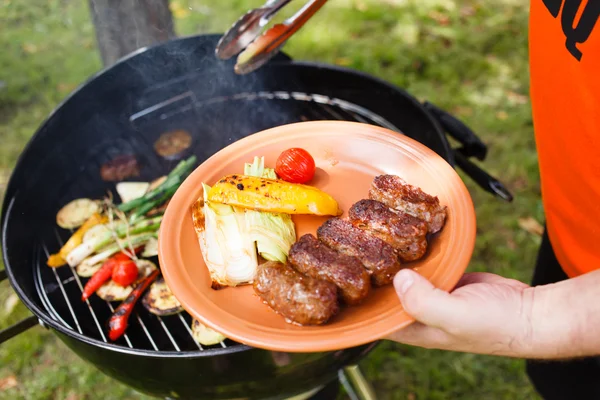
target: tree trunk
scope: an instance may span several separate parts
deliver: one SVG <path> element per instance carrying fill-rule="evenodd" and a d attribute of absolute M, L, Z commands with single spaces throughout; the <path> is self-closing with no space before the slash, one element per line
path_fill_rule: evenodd
<path fill-rule="evenodd" d="M 108 67 L 122 57 L 140 48 L 168 40 L 175 36 L 172 17 L 169 7 L 169 0 L 88 0 L 96 32 L 96 36 L 103 64 Z"/>

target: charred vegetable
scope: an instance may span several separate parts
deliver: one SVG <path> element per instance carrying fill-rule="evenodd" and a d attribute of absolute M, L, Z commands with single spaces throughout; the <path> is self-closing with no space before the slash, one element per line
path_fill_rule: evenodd
<path fill-rule="evenodd" d="M 191 146 L 192 138 L 190 134 L 183 130 L 177 130 L 168 132 L 161 135 L 154 145 L 155 151 L 162 157 L 169 159 L 179 156 Z"/>
<path fill-rule="evenodd" d="M 194 319 L 192 325 L 192 334 L 195 340 L 202 345 L 208 346 L 217 344 L 221 342 L 226 339 L 226 337 Z"/>
<path fill-rule="evenodd" d="M 155 264 L 147 260 L 137 260 L 136 263 L 138 270 L 138 276 L 135 282 L 130 285 L 123 287 L 111 279 L 105 283 L 96 291 L 96 295 L 102 299 L 109 302 L 125 300 L 129 294 L 133 291 L 136 285 L 150 275 L 154 271 L 158 270 Z"/>
<path fill-rule="evenodd" d="M 111 160 L 102 165 L 100 172 L 101 178 L 105 181 L 121 181 L 129 177 L 139 176 L 140 172 L 139 164 L 135 156 L 130 154 L 126 154 L 117 156 Z"/>
<path fill-rule="evenodd" d="M 158 255 L 158 241 L 156 238 L 152 237 L 147 241 L 143 251 L 141 255 L 142 257 L 147 258 L 154 257 Z"/>
<path fill-rule="evenodd" d="M 291 215 L 282 213 L 263 212 L 251 210 L 246 210 L 245 215 L 246 219 L 246 223 L 252 239 L 256 244 L 258 252 L 265 260 L 274 261 L 285 263 L 289 252 L 290 248 L 296 240 L 295 226 L 293 221 Z M 277 179 L 277 175 L 273 169 L 264 167 L 264 157 L 259 158 L 255 157 L 252 164 L 245 163 L 244 174 L 250 176 Z"/>
<path fill-rule="evenodd" d="M 224 286 L 236 286 L 242 284 L 250 283 L 255 276 L 258 265 L 258 260 L 256 248 L 247 229 L 244 212 L 223 204 L 211 204 L 206 201 L 206 196 L 211 187 L 204 185 L 203 196 L 192 205 L 192 219 L 204 260 L 209 270 L 213 289 L 218 289 Z"/>
<path fill-rule="evenodd" d="M 104 262 L 101 262 L 93 265 L 81 264 L 77 265 L 76 270 L 77 275 L 81 277 L 90 277 L 94 275 L 102 266 Z"/>
<path fill-rule="evenodd" d="M 122 212 L 131 213 L 130 219 L 134 220 L 159 205 L 163 203 L 170 198 L 190 172 L 195 164 L 196 160 L 196 156 L 192 156 L 186 160 L 182 161 L 169 173 L 164 181 L 151 190 L 147 191 L 143 196 L 121 204 L 118 207 Z"/>
<path fill-rule="evenodd" d="M 123 335 L 127 329 L 129 317 L 136 303 L 146 289 L 156 278 L 160 271 L 155 269 L 150 275 L 139 282 L 123 303 L 120 304 L 115 311 L 108 322 L 109 332 L 108 331 L 109 338 L 113 341 L 115 341 Z"/>
<path fill-rule="evenodd" d="M 117 183 L 115 187 L 117 192 L 123 203 L 142 197 L 147 191 L 150 185 L 149 183 L 145 182 L 121 182 Z"/>
<path fill-rule="evenodd" d="M 84 239 L 87 232 L 96 226 L 107 221 L 107 218 L 102 216 L 98 213 L 94 213 L 68 240 L 60 250 L 58 254 L 51 255 L 47 261 L 47 265 L 54 268 L 59 267 L 66 264 L 67 255 L 78 246 L 81 244 Z"/>
<path fill-rule="evenodd" d="M 142 304 L 150 313 L 161 316 L 174 315 L 184 310 L 180 303 L 170 290 L 163 278 L 158 278 L 152 285 L 142 300 Z"/>
<path fill-rule="evenodd" d="M 129 255 L 119 251 L 119 253 L 106 260 L 101 266 L 93 275 L 90 280 L 87 281 L 82 294 L 82 301 L 86 300 L 102 286 L 106 282 L 112 278 L 113 270 L 123 263 L 130 263 L 132 261 Z"/>
<path fill-rule="evenodd" d="M 234 174 L 225 177 L 218 181 L 211 189 L 208 195 L 208 201 L 212 203 L 218 203 L 260 211 L 290 214 L 308 214 L 326 216 L 338 216 L 342 213 L 335 199 L 328 194 L 312 186 L 291 183 L 278 179 L 271 179 Z"/>
<path fill-rule="evenodd" d="M 87 220 L 93 215 L 99 211 L 99 203 L 88 198 L 82 198 L 73 200 L 61 208 L 57 214 L 56 219 L 57 225 L 65 229 L 72 229 L 80 227 Z"/>

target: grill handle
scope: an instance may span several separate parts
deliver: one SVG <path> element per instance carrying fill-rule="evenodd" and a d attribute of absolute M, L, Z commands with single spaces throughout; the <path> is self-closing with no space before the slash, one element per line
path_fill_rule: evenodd
<path fill-rule="evenodd" d="M 39 320 L 36 316 L 32 315 L 19 322 L 18 322 L 11 326 L 0 331 L 0 344 L 5 342 L 17 335 L 39 324 Z M 7 278 L 7 274 L 5 270 L 0 270 L 0 282 Z"/>
<path fill-rule="evenodd" d="M 475 133 L 465 124 L 457 118 L 433 104 L 427 101 L 422 104 L 438 121 L 447 132 L 451 136 L 463 145 L 463 154 L 468 157 L 474 156 L 478 159 L 483 161 L 487 154 L 487 147 Z"/>
<path fill-rule="evenodd" d="M 475 133 L 464 123 L 449 113 L 429 102 L 424 102 L 423 105 L 440 124 L 447 133 L 462 144 L 462 147 L 453 151 L 456 164 L 462 170 L 476 183 L 483 189 L 505 201 L 512 202 L 513 196 L 503 183 L 486 172 L 467 158 L 474 157 L 480 160 L 484 160 L 487 154 L 487 147 Z"/>
<path fill-rule="evenodd" d="M 482 188 L 492 194 L 508 202 L 512 202 L 513 196 L 506 188 L 503 184 L 472 162 L 458 149 L 454 151 L 454 156 L 456 164 L 459 167 Z"/>

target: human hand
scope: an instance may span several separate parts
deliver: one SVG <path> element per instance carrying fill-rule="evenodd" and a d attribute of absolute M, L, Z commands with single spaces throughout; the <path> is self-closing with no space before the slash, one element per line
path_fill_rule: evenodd
<path fill-rule="evenodd" d="M 533 292 L 528 284 L 489 273 L 469 273 L 464 275 L 452 292 L 448 293 L 436 288 L 426 279 L 412 269 L 406 269 L 399 272 L 394 279 L 394 286 L 407 313 L 417 320 L 414 323 L 388 336 L 387 339 L 406 344 L 422 347 L 474 353 L 520 357 L 528 352 L 531 329 L 531 316 L 533 304 Z"/>

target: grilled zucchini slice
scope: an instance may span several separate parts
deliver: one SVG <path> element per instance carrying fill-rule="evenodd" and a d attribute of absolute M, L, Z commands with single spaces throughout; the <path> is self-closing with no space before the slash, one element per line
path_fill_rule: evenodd
<path fill-rule="evenodd" d="M 99 203 L 88 198 L 81 198 L 73 200 L 61 208 L 56 215 L 56 222 L 59 227 L 66 229 L 74 229 L 79 227 L 95 213 L 100 210 Z"/>
<path fill-rule="evenodd" d="M 192 334 L 194 338 L 199 344 L 208 346 L 217 344 L 221 342 L 226 339 L 226 337 L 194 319 L 192 323 Z"/>
<path fill-rule="evenodd" d="M 162 277 L 156 280 L 151 286 L 147 293 L 143 297 L 142 302 L 143 306 L 151 313 L 156 315 L 163 316 L 174 315 L 184 310 L 180 303 L 171 291 Z"/>

